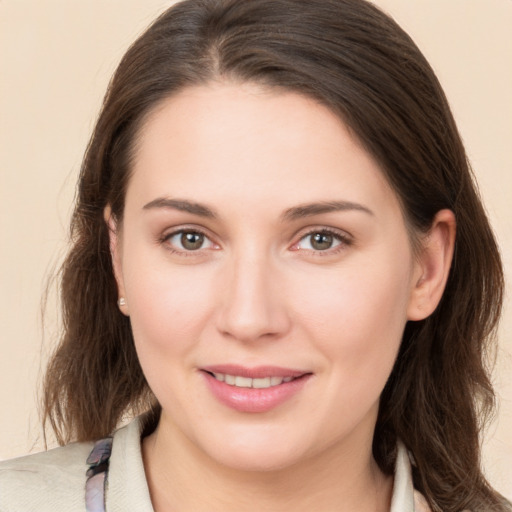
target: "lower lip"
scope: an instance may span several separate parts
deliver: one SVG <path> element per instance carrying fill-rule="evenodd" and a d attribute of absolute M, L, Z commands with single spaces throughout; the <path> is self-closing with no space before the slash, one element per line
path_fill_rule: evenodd
<path fill-rule="evenodd" d="M 277 407 L 285 402 L 301 391 L 304 386 L 311 376 L 311 374 L 304 375 L 289 382 L 263 389 L 249 388 L 245 388 L 229 385 L 218 380 L 210 374 L 206 372 L 202 372 L 211 391 L 218 400 L 225 405 L 239 412 L 260 413 L 269 411 Z"/>

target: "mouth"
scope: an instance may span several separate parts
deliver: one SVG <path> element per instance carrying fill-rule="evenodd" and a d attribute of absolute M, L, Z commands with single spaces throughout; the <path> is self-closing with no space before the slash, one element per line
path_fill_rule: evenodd
<path fill-rule="evenodd" d="M 260 413 L 269 411 L 284 403 L 301 392 L 313 374 L 299 370 L 275 367 L 268 367 L 247 368 L 235 365 L 225 365 L 212 367 L 202 368 L 200 372 L 204 375 L 207 386 L 215 398 L 228 407 L 240 412 Z"/>

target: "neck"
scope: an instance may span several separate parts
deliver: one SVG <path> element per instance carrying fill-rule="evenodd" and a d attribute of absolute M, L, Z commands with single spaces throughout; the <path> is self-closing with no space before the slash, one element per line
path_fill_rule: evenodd
<path fill-rule="evenodd" d="M 296 512 L 324 511 L 349 512 L 389 512 L 392 490 L 392 478 L 384 475 L 379 469 L 372 456 L 370 443 L 364 443 L 357 434 L 342 446 L 335 447 L 292 466 L 277 470 L 256 472 L 233 469 L 220 464 L 202 452 L 177 429 L 168 427 L 161 422 L 153 434 L 143 440 L 143 458 L 151 496 L 155 512 L 166 512 L 170 510 L 208 510 L 212 512 L 220 512 L 264 510 L 274 512 L 288 511 L 292 509 Z"/>

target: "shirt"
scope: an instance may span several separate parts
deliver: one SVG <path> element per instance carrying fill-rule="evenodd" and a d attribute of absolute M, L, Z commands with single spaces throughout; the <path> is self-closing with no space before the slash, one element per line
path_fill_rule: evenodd
<path fill-rule="evenodd" d="M 94 445 L 91 441 L 86 443 L 74 443 L 45 452 L 0 462 L 0 512 L 83 512 L 85 508 L 85 487 L 87 466 L 86 461 Z M 154 512 L 147 483 L 142 459 L 141 442 L 142 422 L 141 418 L 137 418 L 126 426 L 120 429 L 114 434 L 108 474 L 108 486 L 105 498 L 107 512 Z M 409 456 L 403 444 L 399 442 L 395 470 L 392 501 L 390 512 L 430 512 L 425 500 L 413 487 Z"/>

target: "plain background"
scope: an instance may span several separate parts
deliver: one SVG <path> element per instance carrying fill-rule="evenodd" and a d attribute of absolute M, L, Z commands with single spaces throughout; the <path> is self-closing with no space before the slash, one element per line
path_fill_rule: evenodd
<path fill-rule="evenodd" d="M 58 322 L 57 301 L 53 292 L 49 295 L 44 336 L 41 324 L 41 296 L 63 255 L 77 172 L 109 79 L 123 53 L 134 39 L 172 1 L 152 0 L 0 0 L 0 411 L 0 460 L 43 448 L 36 403 L 45 359 L 55 340 Z M 408 31 L 434 67 L 450 101 L 478 180 L 483 198 L 501 246 L 510 293 L 512 278 L 512 49 L 512 0 L 374 0 Z M 500 402 L 498 418 L 488 431 L 484 445 L 484 464 L 491 482 L 508 497 L 512 497 L 512 308 L 508 298 L 500 334 L 500 348 L 494 379 Z"/>

